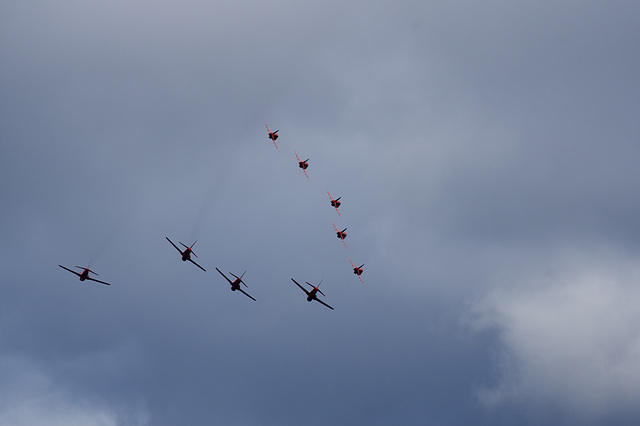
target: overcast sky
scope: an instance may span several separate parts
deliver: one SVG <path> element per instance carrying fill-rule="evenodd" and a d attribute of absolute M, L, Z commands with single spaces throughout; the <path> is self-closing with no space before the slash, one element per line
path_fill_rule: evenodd
<path fill-rule="evenodd" d="M 312 425 L 395 424 L 454 425 L 640 425 L 640 187 L 638 183 L 640 87 L 640 4 L 633 1 L 351 1 L 298 2 L 122 1 L 61 1 L 2 2 L 0 6 L 0 288 L 0 423 L 8 425 Z M 290 278 L 320 285 L 334 311 L 307 300 Z M 79 279 L 58 267 L 89 264 L 111 287 Z M 231 289 L 214 267 L 243 276 L 254 301 Z M 165 237 L 193 246 L 204 271 L 181 259 Z M 268 138 L 263 122 L 280 131 L 279 152 Z M 308 181 L 297 166 L 294 151 L 309 160 Z M 348 259 L 364 265 L 364 287 L 353 273 Z M 331 208 L 326 190 L 342 200 L 341 217 Z M 348 233 L 346 249 L 336 237 L 332 222 Z"/>

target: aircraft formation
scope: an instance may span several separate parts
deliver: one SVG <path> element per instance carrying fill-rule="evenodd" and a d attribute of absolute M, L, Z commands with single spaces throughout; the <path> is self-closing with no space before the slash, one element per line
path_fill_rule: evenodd
<path fill-rule="evenodd" d="M 189 246 L 179 241 L 183 249 L 178 246 L 169 238 L 165 237 L 166 239 L 179 253 L 183 262 L 189 261 L 206 273 L 206 269 L 192 259 L 192 256 L 198 258 L 193 249 L 197 241 L 195 241 Z M 294 278 L 291 278 L 292 282 L 298 286 L 305 294 L 307 302 L 316 301 L 328 308 L 334 311 L 334 308 L 318 298 L 318 293 L 326 297 L 319 287 L 322 282 L 315 286 L 306 281 L 305 283 L 312 288 L 308 290 L 297 282 Z M 239 291 L 252 300 L 256 302 L 256 299 L 242 289 L 242 285 L 248 288 L 247 284 L 243 280 L 246 271 L 239 276 L 230 272 L 228 273 L 234 277 L 234 281 L 227 277 L 218 267 L 215 268 L 230 285 L 232 291 Z M 90 274 L 98 276 L 98 274 L 90 269 L 90 265 L 91 261 L 89 261 L 88 267 L 74 266 L 82 271 L 78 272 L 62 265 L 60 267 L 78 276 L 80 281 L 88 280 L 107 285 L 111 284 L 94 278 Z M 302 160 L 294 149 L 294 153 L 298 163 L 298 167 L 303 171 L 307 179 L 310 180 L 307 171 L 309 167 L 309 158 Z M 340 197 L 334 199 L 328 190 L 326 191 L 330 200 L 330 206 L 335 209 L 340 218 L 342 217 L 339 208 L 341 205 Z M 348 257 L 350 263 L 354 274 L 359 278 L 363 285 L 365 284 L 362 278 L 364 264 L 356 267 L 350 257 Z M 342 230 L 338 230 L 338 227 L 332 222 L 337 238 L 341 240 L 346 249 L 347 247 L 345 240 L 347 236 L 346 227 Z M 269 128 L 266 122 L 264 123 L 268 133 L 268 137 L 273 143 L 277 151 L 281 152 L 276 142 L 279 130 L 272 132 Z"/>

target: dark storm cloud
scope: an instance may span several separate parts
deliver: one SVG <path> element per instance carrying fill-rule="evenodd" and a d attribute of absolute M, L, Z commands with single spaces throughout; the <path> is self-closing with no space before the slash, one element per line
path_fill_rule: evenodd
<path fill-rule="evenodd" d="M 569 2 L 464 4 L 452 3 L 278 3 L 136 2 L 95 5 L 72 2 L 2 5 L 0 87 L 2 231 L 1 367 L 9 377 L 0 387 L 3 423 L 164 424 L 384 424 L 395 423 L 474 424 L 553 423 L 578 424 L 637 423 L 635 375 L 635 296 L 636 198 L 637 58 L 631 54 L 637 35 L 634 4 Z M 309 302 L 289 278 L 321 284 L 334 311 Z M 111 287 L 83 283 L 56 265 L 86 265 L 88 261 Z M 255 302 L 230 290 L 214 268 L 244 275 Z M 192 244 L 206 273 L 180 258 L 164 237 Z M 326 189 L 343 198 L 342 219 L 329 207 Z M 297 167 L 293 149 L 310 158 L 309 181 Z M 365 288 L 351 272 L 348 257 L 365 265 Z M 263 121 L 280 130 L 279 153 L 267 138 Z M 331 222 L 348 229 L 348 251 L 336 239 Z M 600 382 L 609 398 L 594 389 Z"/>

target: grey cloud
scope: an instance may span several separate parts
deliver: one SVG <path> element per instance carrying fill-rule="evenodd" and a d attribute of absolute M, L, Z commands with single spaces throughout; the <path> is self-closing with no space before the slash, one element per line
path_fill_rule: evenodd
<path fill-rule="evenodd" d="M 533 411 L 557 411 L 570 423 L 601 424 L 614 417 L 624 424 L 631 424 L 637 414 L 634 401 L 638 391 L 636 384 L 637 366 L 636 357 L 638 337 L 633 325 L 638 314 L 633 302 L 636 291 L 633 285 L 638 271 L 632 263 L 612 259 L 599 253 L 594 258 L 572 253 L 561 257 L 561 272 L 538 276 L 511 289 L 502 286 L 476 306 L 479 314 L 476 319 L 482 326 L 496 327 L 507 350 L 499 364 L 502 378 L 498 386 L 479 391 L 480 400 L 493 408 L 516 403 Z"/>

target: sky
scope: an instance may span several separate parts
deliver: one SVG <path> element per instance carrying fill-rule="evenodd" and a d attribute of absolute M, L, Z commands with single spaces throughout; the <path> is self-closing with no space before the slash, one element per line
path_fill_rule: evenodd
<path fill-rule="evenodd" d="M 316 425 L 387 424 L 460 425 L 638 425 L 640 421 L 640 235 L 638 113 L 640 109 L 639 3 L 630 1 L 410 1 L 293 2 L 125 1 L 2 2 L 0 6 L 0 286 L 0 423 L 8 425 Z M 320 285 L 334 311 L 307 300 L 291 279 Z M 111 286 L 83 281 L 57 266 L 89 265 Z M 205 272 L 182 260 L 164 237 L 192 245 Z M 215 269 L 242 274 L 254 301 L 231 289 Z M 278 152 L 268 138 L 264 123 L 279 131 Z M 309 160 L 308 180 L 298 167 L 294 152 Z M 336 237 L 332 223 L 348 232 L 346 249 Z M 330 206 L 328 192 L 342 199 L 341 216 Z M 363 287 L 348 261 L 364 265 Z"/>

